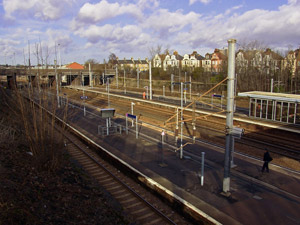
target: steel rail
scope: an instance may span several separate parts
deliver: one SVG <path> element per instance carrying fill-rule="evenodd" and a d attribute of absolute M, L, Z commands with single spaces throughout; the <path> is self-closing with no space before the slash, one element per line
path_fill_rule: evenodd
<path fill-rule="evenodd" d="M 132 188 L 122 181 L 117 177 L 103 165 L 99 162 L 90 154 L 85 150 L 82 148 L 69 137 L 64 133 L 62 134 L 79 149 L 86 155 L 95 163 L 104 170 L 112 177 L 122 185 L 141 201 L 145 204 L 154 212 L 170 224 L 177 224 L 173 221 L 166 215 L 156 208 L 148 201 L 132 189 Z M 79 133 L 79 131 L 58 117 L 51 112 L 49 111 L 38 103 L 28 97 L 23 96 L 28 100 L 37 106 L 41 108 L 51 116 L 53 117 L 62 124 L 74 131 L 78 131 L 76 132 Z M 98 145 L 102 148 L 105 148 L 100 145 Z"/>

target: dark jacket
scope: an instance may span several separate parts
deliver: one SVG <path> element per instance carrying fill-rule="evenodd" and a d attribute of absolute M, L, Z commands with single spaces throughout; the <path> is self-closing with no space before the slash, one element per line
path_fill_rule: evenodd
<path fill-rule="evenodd" d="M 272 157 L 270 156 L 269 152 L 265 152 L 264 155 L 263 161 L 267 161 L 268 162 L 272 161 Z"/>

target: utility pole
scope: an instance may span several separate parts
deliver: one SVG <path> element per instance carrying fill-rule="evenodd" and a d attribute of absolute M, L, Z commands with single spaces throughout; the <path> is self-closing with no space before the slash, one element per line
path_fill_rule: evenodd
<path fill-rule="evenodd" d="M 234 39 L 229 39 L 228 42 L 228 70 L 227 93 L 227 101 L 226 124 L 226 130 L 227 128 L 226 137 L 225 153 L 224 168 L 223 191 L 222 193 L 227 196 L 231 195 L 230 194 L 230 177 L 231 157 L 232 149 L 234 149 L 233 134 L 232 136 L 233 126 L 234 101 L 235 68 L 235 48 L 236 40 Z"/>
<path fill-rule="evenodd" d="M 151 64 L 151 60 L 149 63 L 149 87 L 150 91 L 149 89 L 150 93 L 150 100 L 152 100 L 152 75 Z"/>

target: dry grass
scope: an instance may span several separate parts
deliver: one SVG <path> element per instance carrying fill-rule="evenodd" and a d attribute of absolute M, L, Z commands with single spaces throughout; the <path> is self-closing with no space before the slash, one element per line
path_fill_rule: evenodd
<path fill-rule="evenodd" d="M 29 154 L 31 154 L 38 167 L 48 170 L 55 170 L 58 165 L 60 160 L 58 151 L 63 145 L 63 135 L 55 135 L 56 131 L 55 126 L 55 118 L 47 113 L 43 108 L 47 108 L 53 115 L 57 115 L 57 103 L 55 99 L 52 95 L 48 95 L 48 89 L 42 89 L 36 90 L 32 88 L 23 88 L 25 89 L 3 90 L 2 88 L 2 99 L 5 106 L 10 112 L 11 121 L 16 121 L 16 118 L 20 119 L 19 127 L 30 150 Z M 9 144 L 14 141 L 16 129 L 11 126 L 11 124 L 4 125 L 3 121 L 0 121 L 0 127 L 2 127 L 0 134 L 0 139 L 7 139 Z M 64 120 L 67 116 L 67 107 L 62 108 Z M 33 99 L 43 107 L 38 107 L 34 102 L 28 99 Z"/>

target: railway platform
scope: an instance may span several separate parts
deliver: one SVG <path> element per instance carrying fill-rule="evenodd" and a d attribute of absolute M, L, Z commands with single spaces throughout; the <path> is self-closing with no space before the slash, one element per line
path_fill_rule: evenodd
<path fill-rule="evenodd" d="M 231 194 L 228 198 L 221 194 L 223 177 L 223 167 L 224 155 L 221 149 L 214 149 L 199 143 L 190 145 L 189 150 L 190 154 L 184 153 L 184 159 L 180 159 L 170 146 L 167 139 L 163 149 L 159 142 L 141 138 L 137 139 L 134 133 L 106 136 L 100 139 L 93 124 L 85 121 L 77 121 L 77 126 L 84 133 L 101 145 L 112 154 L 116 156 L 119 160 L 140 172 L 142 175 L 139 179 L 146 183 L 151 183 L 152 186 L 157 184 L 168 194 L 181 200 L 195 211 L 202 213 L 202 216 L 209 218 L 212 223 L 219 224 L 262 224 L 266 225 L 283 224 L 299 224 L 300 218 L 300 173 L 287 170 L 270 163 L 270 173 L 261 173 L 262 161 L 235 155 L 235 163 L 237 166 L 231 170 Z M 201 170 L 200 158 L 201 152 L 205 152 L 205 163 L 204 184 L 202 187 L 200 182 Z M 141 127 L 142 133 L 154 136 L 159 134 L 149 134 L 153 131 Z"/>

